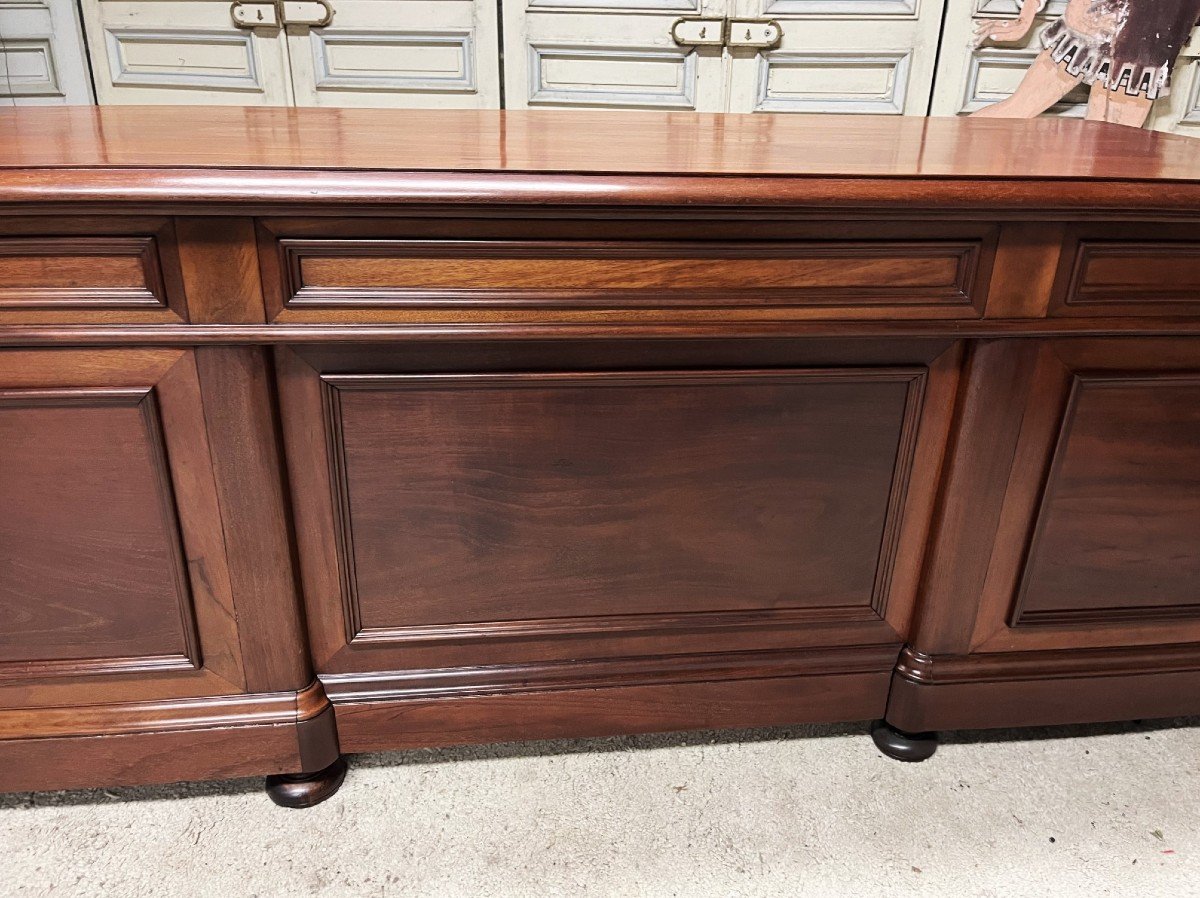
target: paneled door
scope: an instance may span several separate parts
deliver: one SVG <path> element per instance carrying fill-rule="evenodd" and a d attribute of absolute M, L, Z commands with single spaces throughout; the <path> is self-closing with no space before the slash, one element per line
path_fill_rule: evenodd
<path fill-rule="evenodd" d="M 287 36 L 296 105 L 321 106 L 498 108 L 500 104 L 498 24 L 495 3 L 476 0 L 333 0 L 331 24 L 321 27 L 287 24 Z"/>
<path fill-rule="evenodd" d="M 77 10 L 72 0 L 0 0 L 0 106 L 87 104 L 92 103 L 92 89 Z"/>
<path fill-rule="evenodd" d="M 733 0 L 514 0 L 504 4 L 505 70 L 505 105 L 508 109 L 546 106 L 680 109 L 712 112 L 725 110 L 727 57 L 723 47 L 724 22 Z M 694 44 L 679 45 L 672 35 L 681 19 L 690 20 L 680 25 Z"/>
<path fill-rule="evenodd" d="M 274 19 L 274 4 L 259 3 L 253 14 L 263 12 L 263 26 L 245 29 L 234 26 L 229 3 L 201 0 L 82 0 L 88 42 L 91 52 L 98 101 L 102 104 L 177 104 L 292 105 L 286 44 Z"/>
<path fill-rule="evenodd" d="M 282 2 L 195 0 L 82 0 L 100 103 L 141 103 L 263 105 L 499 107 L 500 101 L 497 16 L 495 0 L 288 0 Z"/>
<path fill-rule="evenodd" d="M 944 0 L 734 0 L 727 41 L 731 62 L 727 110 L 735 112 L 762 112 L 893 114 L 926 115 L 930 102 Z M 761 47 L 775 38 L 775 46 Z"/>

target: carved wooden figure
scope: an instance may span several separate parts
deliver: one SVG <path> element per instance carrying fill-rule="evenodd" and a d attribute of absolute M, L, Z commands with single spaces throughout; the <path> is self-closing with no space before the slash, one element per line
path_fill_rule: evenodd
<path fill-rule="evenodd" d="M 1091 89 L 1086 118 L 1139 127 L 1146 121 L 1154 101 L 1170 92 L 1171 68 L 1200 15 L 1200 0 L 1070 0 L 1062 17 L 1050 24 L 1039 37 L 1044 47 L 1011 97 L 973 113 L 981 117 L 1031 118 L 1042 113 L 1082 82 Z M 1048 0 L 1022 0 L 1018 18 L 981 24 L 976 35 L 976 43 L 1018 41 L 1025 36 Z"/>

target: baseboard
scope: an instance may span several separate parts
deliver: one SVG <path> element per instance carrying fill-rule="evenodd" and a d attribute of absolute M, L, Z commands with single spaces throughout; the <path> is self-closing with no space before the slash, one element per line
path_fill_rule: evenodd
<path fill-rule="evenodd" d="M 869 719 L 883 715 L 897 645 L 844 647 L 811 651 L 775 651 L 676 656 L 334 676 L 322 677 L 336 712 L 341 750 L 354 752 L 498 742 Z"/>
<path fill-rule="evenodd" d="M 939 730 L 1054 725 L 1180 716 L 1200 714 L 1200 643 L 1132 647 L 979 654 L 962 656 L 929 656 L 905 647 L 892 680 L 886 718 L 893 726 L 912 732 Z"/>
<path fill-rule="evenodd" d="M 228 778 L 275 773 L 320 770 L 338 757 L 334 714 L 319 681 L 300 691 L 222 696 L 62 708 L 5 709 L 0 712 L 0 780 L 0 792 L 86 788 Z"/>

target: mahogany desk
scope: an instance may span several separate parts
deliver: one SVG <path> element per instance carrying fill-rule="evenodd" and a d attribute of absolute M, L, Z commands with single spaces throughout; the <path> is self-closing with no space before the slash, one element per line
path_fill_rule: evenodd
<path fill-rule="evenodd" d="M 0 111 L 0 789 L 21 791 L 270 773 L 274 798 L 297 806 L 321 799 L 341 782 L 340 753 L 485 741 L 882 718 L 875 739 L 895 757 L 927 757 L 938 729 L 1063 723 L 1200 713 L 1200 142 L 1091 122 L 891 118 L 108 107 Z"/>

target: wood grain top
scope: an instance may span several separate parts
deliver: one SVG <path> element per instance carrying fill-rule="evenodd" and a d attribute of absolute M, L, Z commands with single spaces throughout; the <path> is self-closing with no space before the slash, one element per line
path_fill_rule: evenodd
<path fill-rule="evenodd" d="M 884 116 L 723 115 L 668 112 L 414 110 L 113 106 L 0 109 L 0 169 L 82 168 L 247 169 L 374 171 L 783 176 L 882 178 L 1065 179 L 1200 181 L 1200 140 L 1123 127 L 1066 119 L 1002 120 Z M 0 172 L 0 184 L 13 183 L 16 172 Z"/>

